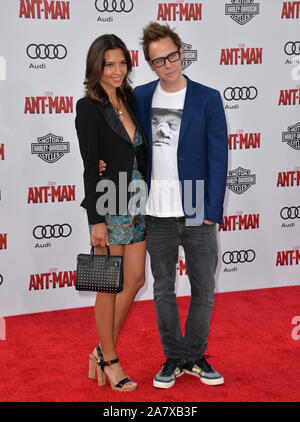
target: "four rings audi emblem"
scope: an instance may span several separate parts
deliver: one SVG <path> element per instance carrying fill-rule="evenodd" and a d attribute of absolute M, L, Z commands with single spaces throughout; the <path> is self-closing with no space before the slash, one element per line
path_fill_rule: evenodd
<path fill-rule="evenodd" d="M 286 43 L 284 47 L 284 51 L 287 55 L 291 55 L 295 54 L 296 55 L 300 55 L 300 41 L 296 41 L 294 42 L 290 41 Z"/>
<path fill-rule="evenodd" d="M 26 50 L 27 55 L 32 59 L 47 59 L 45 58 L 52 59 L 63 59 L 65 58 L 67 54 L 67 50 L 65 46 L 61 44 L 53 45 L 55 44 L 29 44 Z"/>
<path fill-rule="evenodd" d="M 95 0 L 95 5 L 96 9 L 100 12 L 110 12 L 108 13 L 115 12 L 124 12 L 128 13 L 132 11 L 133 7 L 133 1 L 131 0 Z"/>
<path fill-rule="evenodd" d="M 223 254 L 222 259 L 225 264 L 234 264 L 239 263 L 252 262 L 255 258 L 256 254 L 255 254 L 254 250 L 250 249 L 248 250 L 232 251 L 228 251 Z"/>
<path fill-rule="evenodd" d="M 0 273 L 0 286 L 3 282 L 3 277 Z"/>
<path fill-rule="evenodd" d="M 289 219 L 293 219 L 300 218 L 300 206 L 293 206 L 289 207 L 285 207 L 281 209 L 280 214 L 281 218 L 285 220 Z"/>
<path fill-rule="evenodd" d="M 249 86 L 251 87 L 229 87 L 225 89 L 224 93 L 224 97 L 227 101 L 236 100 L 245 100 L 249 99 L 250 100 L 254 100 L 257 96 L 258 92 L 256 88 L 253 86 Z"/>
<path fill-rule="evenodd" d="M 65 224 L 59 225 L 60 224 L 56 224 L 54 225 L 36 226 L 33 231 L 33 236 L 37 239 L 44 239 L 42 238 L 48 239 L 52 238 L 67 237 L 71 235 L 72 229 L 70 225 L 69 224 Z"/>

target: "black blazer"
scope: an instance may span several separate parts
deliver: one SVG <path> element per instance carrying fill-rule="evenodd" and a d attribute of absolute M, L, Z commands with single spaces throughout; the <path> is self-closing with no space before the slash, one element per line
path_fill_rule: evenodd
<path fill-rule="evenodd" d="M 85 196 L 81 204 L 87 211 L 88 219 L 89 224 L 93 224 L 105 222 L 105 215 L 99 215 L 96 209 L 96 203 L 99 197 L 106 192 L 96 192 L 97 183 L 101 180 L 106 179 L 112 180 L 115 184 L 116 188 L 116 215 L 119 215 L 119 172 L 125 172 L 127 176 L 127 205 L 129 199 L 128 186 L 132 178 L 132 173 L 135 155 L 136 156 L 139 170 L 144 177 L 146 177 L 147 159 L 147 139 L 140 125 L 136 119 L 135 114 L 136 109 L 135 100 L 132 94 L 128 99 L 126 103 L 126 107 L 143 137 L 144 142 L 141 146 L 134 148 L 131 140 L 125 128 L 120 120 L 111 104 L 107 106 L 102 106 L 88 97 L 84 97 L 78 100 L 76 106 L 76 112 L 75 125 L 79 142 L 80 150 L 84 166 L 84 171 L 83 175 Z M 102 176 L 99 175 L 99 159 L 104 160 L 107 165 L 106 169 Z M 122 193 L 124 196 L 124 186 Z"/>

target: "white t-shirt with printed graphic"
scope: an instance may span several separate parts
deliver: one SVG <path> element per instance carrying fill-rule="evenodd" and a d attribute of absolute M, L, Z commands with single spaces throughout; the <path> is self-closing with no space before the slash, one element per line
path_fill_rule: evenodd
<path fill-rule="evenodd" d="M 186 91 L 186 87 L 178 92 L 167 92 L 163 90 L 158 82 L 152 101 L 152 161 L 151 184 L 147 205 L 147 214 L 159 217 L 177 217 L 184 216 L 182 205 L 180 190 L 180 184 L 178 176 L 177 156 L 177 152 L 181 120 Z"/>

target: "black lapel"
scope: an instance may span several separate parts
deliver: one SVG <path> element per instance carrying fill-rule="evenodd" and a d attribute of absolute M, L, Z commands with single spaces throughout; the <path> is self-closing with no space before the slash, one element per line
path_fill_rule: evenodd
<path fill-rule="evenodd" d="M 138 128 L 142 136 L 144 142 L 146 146 L 148 145 L 148 141 L 144 131 L 143 130 L 139 122 L 131 109 L 128 104 L 127 102 L 125 105 L 134 122 Z"/>
<path fill-rule="evenodd" d="M 110 104 L 107 106 L 99 106 L 100 111 L 103 115 L 106 122 L 115 133 L 123 139 L 131 144 L 132 144 L 132 142 L 125 128 L 121 122 L 114 109 L 112 105 Z"/>

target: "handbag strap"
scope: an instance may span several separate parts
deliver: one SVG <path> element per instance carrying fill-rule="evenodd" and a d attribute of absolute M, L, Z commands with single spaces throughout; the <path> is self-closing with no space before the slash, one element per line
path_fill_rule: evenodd
<path fill-rule="evenodd" d="M 107 263 L 110 257 L 110 249 L 108 245 L 106 243 L 105 249 L 106 247 L 106 261 Z M 92 258 L 93 258 L 95 254 L 94 251 L 94 246 L 91 246 L 90 256 L 92 260 Z"/>

